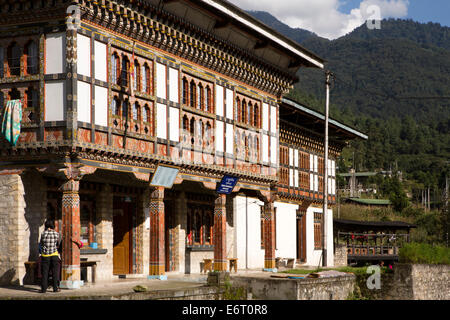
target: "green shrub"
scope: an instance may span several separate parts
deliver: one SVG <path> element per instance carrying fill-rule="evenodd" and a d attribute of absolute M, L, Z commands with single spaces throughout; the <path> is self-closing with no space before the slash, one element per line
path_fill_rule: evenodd
<path fill-rule="evenodd" d="M 434 246 L 424 243 L 410 243 L 404 245 L 399 252 L 399 261 L 403 263 L 413 263 L 436 264 L 450 264 L 450 249 L 442 246 Z"/>

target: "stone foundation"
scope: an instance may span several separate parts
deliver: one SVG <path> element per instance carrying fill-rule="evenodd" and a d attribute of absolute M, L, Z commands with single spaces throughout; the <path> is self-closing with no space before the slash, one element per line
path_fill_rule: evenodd
<path fill-rule="evenodd" d="M 331 278 L 305 279 L 287 279 L 260 277 L 232 277 L 233 287 L 243 287 L 251 294 L 253 299 L 260 300 L 346 300 L 353 291 L 355 283 L 355 275 L 350 275 Z"/>
<path fill-rule="evenodd" d="M 339 244 L 341 245 L 336 245 L 334 248 L 334 266 L 337 267 L 347 266 L 347 248 L 345 245 Z"/>

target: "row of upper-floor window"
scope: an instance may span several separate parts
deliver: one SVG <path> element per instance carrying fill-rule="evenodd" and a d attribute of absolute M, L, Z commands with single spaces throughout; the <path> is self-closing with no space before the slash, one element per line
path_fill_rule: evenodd
<path fill-rule="evenodd" d="M 39 56 L 38 45 L 36 41 L 30 40 L 22 48 L 17 42 L 13 41 L 7 47 L 0 46 L 0 77 L 4 77 L 21 76 L 21 70 L 23 66 L 23 75 L 30 75 L 39 73 Z"/>
<path fill-rule="evenodd" d="M 143 92 L 147 94 L 152 94 L 152 84 L 151 80 L 152 76 L 152 72 L 151 63 L 146 62 L 141 65 L 137 59 L 134 60 L 132 65 L 130 65 L 130 60 L 126 54 L 119 55 L 116 51 L 111 56 L 111 83 L 124 87 L 129 87 L 130 81 L 134 91 Z"/>
<path fill-rule="evenodd" d="M 189 106 L 193 108 L 212 113 L 214 112 L 212 86 L 212 84 L 206 84 L 201 81 L 195 81 L 194 79 L 188 80 L 187 77 L 183 77 L 182 82 L 182 104 Z"/>
<path fill-rule="evenodd" d="M 252 102 L 251 100 L 241 96 L 237 96 L 236 99 L 236 112 L 235 119 L 239 122 L 255 127 L 260 128 L 260 123 L 261 123 L 260 119 L 261 117 L 259 104 L 254 101 Z"/>
<path fill-rule="evenodd" d="M 20 99 L 22 102 L 22 106 L 24 111 L 22 114 L 22 120 L 24 123 L 27 122 L 36 121 L 38 118 L 39 95 L 39 91 L 33 87 L 29 87 L 25 89 L 23 96 L 19 90 L 15 88 L 9 90 L 6 94 L 2 91 L 0 91 L 0 112 L 5 105 L 6 101 L 11 100 L 15 100 Z"/>
<path fill-rule="evenodd" d="M 131 81 L 134 90 L 144 92 L 148 94 L 152 94 L 152 85 L 151 80 L 153 72 L 151 66 L 146 61 L 142 66 L 136 58 L 130 67 L 130 58 L 125 54 L 120 54 L 114 51 L 111 57 L 111 81 L 115 84 L 124 87 L 128 87 Z M 196 109 L 211 113 L 215 113 L 214 104 L 213 84 L 190 77 L 183 76 L 182 80 L 181 97 L 181 101 L 183 105 Z M 235 117 L 237 121 L 251 125 L 256 127 L 260 127 L 260 110 L 259 105 L 250 101 L 247 104 L 247 99 L 237 96 L 236 101 L 237 111 Z"/>
<path fill-rule="evenodd" d="M 114 96 L 110 103 L 111 117 L 112 115 L 110 124 L 114 129 L 128 130 L 135 133 L 153 135 L 154 133 L 154 126 L 153 122 L 154 116 L 154 108 L 152 103 L 141 101 L 135 101 L 131 104 L 128 98 L 120 100 L 118 96 Z"/>

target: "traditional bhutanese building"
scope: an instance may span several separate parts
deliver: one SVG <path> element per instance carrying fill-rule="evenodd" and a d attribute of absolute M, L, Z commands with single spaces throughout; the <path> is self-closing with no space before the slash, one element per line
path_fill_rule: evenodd
<path fill-rule="evenodd" d="M 27 262 L 37 260 L 39 239 L 46 219 L 55 219 L 57 229 L 63 236 L 61 287 L 76 288 L 82 284 L 82 267 L 88 261 L 97 261 L 96 279 L 106 281 L 123 275 L 164 277 L 167 272 L 199 273 L 206 259 L 214 259 L 213 270 L 227 270 L 229 259 L 237 259 L 238 269 L 264 268 L 273 270 L 277 257 L 297 259 L 307 264 L 316 264 L 321 254 L 321 224 L 327 218 L 327 238 L 332 239 L 332 211 L 322 215 L 324 169 L 323 116 L 283 97 L 298 80 L 296 74 L 301 67 L 325 68 L 323 60 L 227 2 L 220 0 L 74 0 L 0 1 L 0 102 L 3 111 L 10 101 L 21 100 L 22 118 L 17 144 L 2 139 L 0 145 L 0 257 L 0 283 L 24 282 L 28 275 Z M 341 123 L 330 121 L 329 203 L 335 202 L 335 176 L 336 160 L 347 140 L 366 137 Z M 230 195 L 215 192 L 224 176 L 239 178 Z M 327 242 L 328 262 L 332 266 L 332 240 Z M 156 168 L 164 170 L 162 177 L 155 174 Z M 75 241 L 85 243 L 80 250 Z"/>

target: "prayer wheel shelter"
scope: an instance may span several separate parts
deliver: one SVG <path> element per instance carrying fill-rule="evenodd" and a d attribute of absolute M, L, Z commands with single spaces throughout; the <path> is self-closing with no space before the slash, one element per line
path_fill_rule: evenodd
<path fill-rule="evenodd" d="M 417 227 L 407 222 L 395 221 L 362 221 L 338 219 L 334 219 L 333 223 L 334 233 L 334 238 L 335 246 L 340 245 L 345 245 L 347 249 L 347 259 L 349 263 L 358 263 L 374 261 L 398 261 L 398 253 L 403 244 L 410 242 L 410 230 Z"/>

